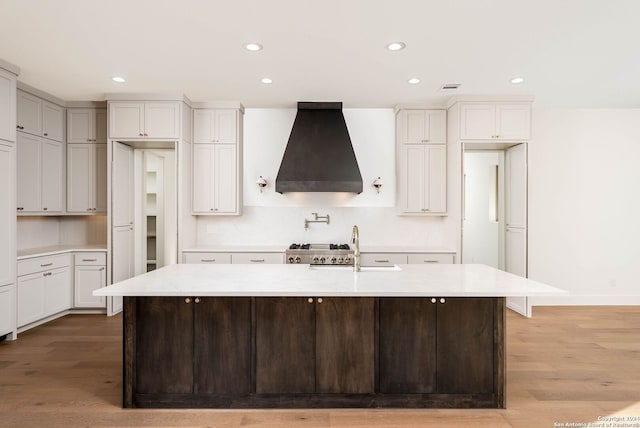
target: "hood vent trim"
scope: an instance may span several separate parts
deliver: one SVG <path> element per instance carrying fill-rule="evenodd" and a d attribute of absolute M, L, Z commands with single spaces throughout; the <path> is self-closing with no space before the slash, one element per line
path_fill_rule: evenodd
<path fill-rule="evenodd" d="M 299 102 L 296 116 L 276 179 L 276 193 L 293 192 L 342 192 L 361 193 L 363 189 L 362 178 L 343 114 L 341 102 Z"/>

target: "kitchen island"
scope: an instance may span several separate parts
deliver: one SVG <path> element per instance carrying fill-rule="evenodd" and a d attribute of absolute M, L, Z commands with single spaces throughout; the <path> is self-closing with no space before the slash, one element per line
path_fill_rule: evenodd
<path fill-rule="evenodd" d="M 94 292 L 99 296 L 124 296 L 124 358 L 123 407 L 251 408 L 380 407 L 505 408 L 505 296 L 557 295 L 564 291 L 481 265 L 402 265 L 389 269 L 373 269 L 355 273 L 347 267 L 314 268 L 307 265 L 170 265 Z"/>

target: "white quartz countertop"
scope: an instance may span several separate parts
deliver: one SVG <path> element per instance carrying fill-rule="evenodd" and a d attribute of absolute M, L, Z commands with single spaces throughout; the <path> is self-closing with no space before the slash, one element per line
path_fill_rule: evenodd
<path fill-rule="evenodd" d="M 465 264 L 399 265 L 400 271 L 371 271 L 353 272 L 351 268 L 339 267 L 312 269 L 307 265 L 231 265 L 179 264 L 164 267 L 95 291 L 94 296 L 322 296 L 345 297 L 383 296 L 412 297 L 472 297 L 541 296 L 561 295 L 567 292 L 554 287 L 507 273 L 485 265 Z"/>
<path fill-rule="evenodd" d="M 107 250 L 106 245 L 84 245 L 81 244 L 77 245 L 60 245 L 18 250 L 17 255 L 17 260 L 35 257 L 52 255 L 71 252 L 106 252 Z"/>

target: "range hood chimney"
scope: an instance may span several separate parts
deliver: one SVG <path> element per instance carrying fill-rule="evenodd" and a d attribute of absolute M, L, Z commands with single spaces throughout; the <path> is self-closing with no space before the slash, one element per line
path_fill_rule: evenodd
<path fill-rule="evenodd" d="M 276 192 L 346 192 L 361 193 L 363 189 L 362 178 L 342 111 L 342 102 L 298 102 L 298 109 L 294 123 L 276 179 Z"/>

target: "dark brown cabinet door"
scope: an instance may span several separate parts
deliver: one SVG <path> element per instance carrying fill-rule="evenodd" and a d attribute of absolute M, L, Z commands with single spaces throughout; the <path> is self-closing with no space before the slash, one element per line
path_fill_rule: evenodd
<path fill-rule="evenodd" d="M 315 346 L 315 299 L 311 299 L 299 297 L 277 297 L 273 298 L 255 298 L 256 352 L 256 393 L 311 393 L 315 391 L 315 368 L 316 364 L 315 355 L 316 351 Z"/>
<path fill-rule="evenodd" d="M 323 393 L 373 393 L 375 384 L 375 347 L 374 298 L 318 298 L 316 308 L 316 392 Z"/>
<path fill-rule="evenodd" d="M 436 385 L 436 305 L 426 298 L 379 298 L 379 392 L 392 394 L 431 393 L 435 391 Z"/>
<path fill-rule="evenodd" d="M 251 298 L 231 297 L 203 297 L 194 299 L 193 303 L 194 311 L 194 326 L 193 330 L 194 344 L 194 381 L 193 385 L 194 393 L 241 394 L 250 393 L 251 386 Z"/>
<path fill-rule="evenodd" d="M 193 302 L 186 303 L 184 297 L 136 297 L 136 316 L 135 335 L 136 339 L 135 368 L 136 390 L 137 394 L 172 393 L 191 393 L 193 389 L 193 365 L 189 363 L 193 357 L 193 321 Z"/>
<path fill-rule="evenodd" d="M 447 298 L 444 303 L 437 302 L 437 392 L 457 394 L 471 394 L 490 393 L 494 392 L 494 298 Z"/>

